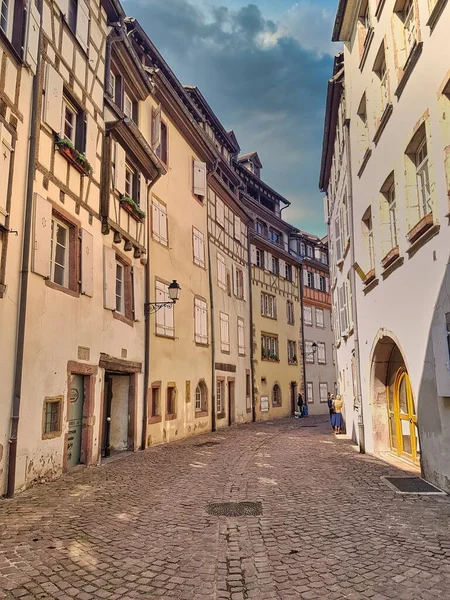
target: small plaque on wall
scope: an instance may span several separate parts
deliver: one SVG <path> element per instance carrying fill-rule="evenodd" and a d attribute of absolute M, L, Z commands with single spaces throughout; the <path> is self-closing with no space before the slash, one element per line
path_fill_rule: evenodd
<path fill-rule="evenodd" d="M 81 360 L 89 361 L 90 359 L 90 348 L 86 347 L 83 347 L 79 346 L 78 349 L 78 359 Z"/>
<path fill-rule="evenodd" d="M 191 395 L 191 382 L 187 380 L 186 382 L 185 393 L 185 401 L 186 403 L 190 403 L 191 399 L 190 397 Z"/>
<path fill-rule="evenodd" d="M 260 399 L 260 408 L 261 412 L 268 412 L 269 410 L 269 400 L 268 396 L 261 396 Z"/>

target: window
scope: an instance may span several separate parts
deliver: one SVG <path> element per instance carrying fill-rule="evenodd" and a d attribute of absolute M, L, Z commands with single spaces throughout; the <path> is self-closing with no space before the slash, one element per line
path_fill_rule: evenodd
<path fill-rule="evenodd" d="M 153 197 L 152 202 L 152 235 L 153 239 L 165 246 L 169 245 L 168 244 L 168 232 L 167 209 L 166 205 L 165 205 Z"/>
<path fill-rule="evenodd" d="M 195 341 L 197 344 L 201 344 L 205 345 L 208 344 L 208 334 L 207 311 L 207 302 L 199 298 L 194 298 L 194 319 Z"/>
<path fill-rule="evenodd" d="M 291 364 L 297 364 L 296 343 L 297 342 L 289 340 L 287 343 L 288 363 Z"/>
<path fill-rule="evenodd" d="M 198 412 L 203 412 L 201 413 L 207 412 L 208 408 L 207 397 L 207 388 L 204 382 L 200 381 L 196 388 L 195 397 L 195 411 Z"/>
<path fill-rule="evenodd" d="M 291 301 L 287 301 L 286 305 L 287 319 L 287 323 L 290 325 L 294 325 L 295 323 L 294 307 L 294 303 Z"/>
<path fill-rule="evenodd" d="M 250 372 L 246 371 L 246 408 L 247 412 L 251 412 L 251 393 L 250 376 Z"/>
<path fill-rule="evenodd" d="M 216 401 L 217 413 L 223 413 L 224 411 L 224 381 L 218 379 L 216 383 Z"/>
<path fill-rule="evenodd" d="M 174 328 L 174 306 L 171 302 L 168 289 L 168 284 L 162 282 L 157 280 L 156 283 L 156 302 L 166 302 L 170 304 L 160 309 L 156 312 L 156 334 L 159 335 L 173 338 L 175 333 Z"/>
<path fill-rule="evenodd" d="M 281 389 L 278 383 L 277 383 L 273 386 L 272 393 L 272 406 L 276 407 L 280 407 L 282 404 L 282 402 Z"/>
<path fill-rule="evenodd" d="M 152 110 L 152 147 L 155 153 L 166 166 L 168 163 L 168 128 L 166 123 L 162 119 L 162 115 L 161 104 L 157 108 Z"/>
<path fill-rule="evenodd" d="M 124 91 L 123 110 L 124 114 L 130 119 L 133 119 L 133 102 L 129 95 L 125 92 Z"/>
<path fill-rule="evenodd" d="M 256 225 L 255 226 L 257 234 L 261 235 L 262 236 L 267 237 L 267 228 L 265 224 L 259 221 L 256 221 Z"/>
<path fill-rule="evenodd" d="M 303 308 L 304 324 L 310 326 L 312 326 L 313 322 L 312 321 L 312 307 L 308 306 L 304 306 Z"/>
<path fill-rule="evenodd" d="M 276 301 L 276 297 L 265 293 L 261 291 L 261 315 L 275 319 L 277 318 Z"/>
<path fill-rule="evenodd" d="M 1 0 L 0 26 L 0 28 L 10 40 L 12 36 L 14 5 L 13 0 Z"/>
<path fill-rule="evenodd" d="M 44 405 L 43 432 L 43 439 L 48 438 L 55 437 L 55 434 L 61 434 L 61 417 L 62 397 L 57 397 L 55 398 L 46 398 Z"/>
<path fill-rule="evenodd" d="M 348 305 L 347 290 L 345 285 L 341 286 L 343 287 L 338 288 L 338 296 L 339 318 L 339 323 L 340 327 L 341 335 L 346 335 L 348 331 L 349 327 L 348 318 Z"/>
<path fill-rule="evenodd" d="M 360 57 L 362 58 L 365 53 L 370 42 L 369 32 L 371 28 L 370 9 L 368 0 L 363 0 L 360 6 L 358 22 L 358 33 L 359 43 Z"/>
<path fill-rule="evenodd" d="M 415 155 L 415 159 L 417 182 L 419 197 L 419 209 L 421 218 L 430 213 L 432 213 L 432 209 L 430 185 L 428 162 L 427 140 L 424 139 L 417 150 Z"/>
<path fill-rule="evenodd" d="M 152 389 L 151 412 L 151 417 L 157 417 L 161 415 L 161 389 L 158 385 L 158 387 L 153 387 L 152 385 Z"/>
<path fill-rule="evenodd" d="M 314 288 L 314 275 L 312 272 L 308 271 L 307 272 L 307 279 L 306 283 L 307 287 L 312 288 Z"/>
<path fill-rule="evenodd" d="M 166 417 L 169 416 L 175 416 L 176 414 L 176 387 L 171 385 L 167 387 L 166 406 Z"/>
<path fill-rule="evenodd" d="M 319 389 L 320 403 L 327 403 L 328 399 L 328 384 L 326 383 L 319 383 Z"/>
<path fill-rule="evenodd" d="M 270 229 L 269 234 L 269 239 L 274 243 L 278 245 L 282 245 L 282 234 L 279 232 L 273 229 Z"/>
<path fill-rule="evenodd" d="M 328 290 L 327 281 L 326 277 L 320 276 L 319 283 L 321 292 L 327 292 Z"/>
<path fill-rule="evenodd" d="M 139 205 L 139 196 L 138 189 L 139 189 L 138 182 L 138 176 L 136 170 L 129 163 L 125 163 L 125 196 L 134 200 Z"/>
<path fill-rule="evenodd" d="M 225 226 L 224 205 L 222 200 L 218 198 L 217 197 L 216 206 L 216 219 L 219 224 L 223 227 Z"/>
<path fill-rule="evenodd" d="M 326 253 L 324 252 L 322 252 L 321 255 L 321 262 L 326 265 L 328 264 L 328 258 Z"/>
<path fill-rule="evenodd" d="M 245 331 L 244 320 L 240 318 L 239 317 L 237 321 L 238 333 L 238 352 L 240 356 L 244 356 L 245 354 Z"/>
<path fill-rule="evenodd" d="M 272 257 L 272 273 L 276 275 L 279 275 L 280 270 L 279 267 L 279 259 L 275 257 Z"/>
<path fill-rule="evenodd" d="M 116 98 L 116 92 L 117 86 L 116 75 L 111 71 L 110 70 L 109 77 L 109 85 L 108 90 L 109 94 L 114 101 Z"/>
<path fill-rule="evenodd" d="M 264 253 L 262 250 L 258 249 L 256 249 L 256 265 L 261 268 L 264 268 Z"/>
<path fill-rule="evenodd" d="M 313 258 L 313 247 L 309 245 L 307 245 L 306 248 L 306 253 L 307 257 L 312 258 Z"/>
<path fill-rule="evenodd" d="M 204 234 L 195 228 L 193 228 L 193 249 L 194 263 L 199 266 L 205 268 L 205 253 L 204 238 Z"/>
<path fill-rule="evenodd" d="M 315 356 L 314 358 L 315 353 L 313 347 L 313 342 L 309 341 L 305 341 L 305 362 L 310 364 L 314 364 L 315 360 Z"/>
<path fill-rule="evenodd" d="M 313 383 L 311 382 L 307 382 L 306 387 L 306 399 L 309 404 L 311 404 L 314 402 L 313 389 Z"/>
<path fill-rule="evenodd" d="M 72 142 L 74 145 L 76 144 L 77 122 L 78 111 L 68 99 L 64 97 L 63 100 L 63 120 L 62 129 L 64 133 L 65 138 Z"/>
<path fill-rule="evenodd" d="M 116 311 L 119 313 L 124 314 L 125 309 L 124 286 L 124 265 L 120 262 L 116 260 Z"/>
<path fill-rule="evenodd" d="M 398 246 L 397 227 L 396 205 L 395 182 L 393 182 L 387 193 L 388 198 L 389 210 L 390 236 L 391 234 L 391 247 L 394 248 Z"/>
<path fill-rule="evenodd" d="M 241 268 L 234 267 L 234 273 L 235 281 L 234 288 L 235 296 L 240 299 L 244 299 L 244 274 Z"/>
<path fill-rule="evenodd" d="M 264 360 L 270 360 L 277 361 L 279 360 L 278 345 L 278 337 L 268 334 L 263 334 L 261 337 L 261 358 Z"/>
<path fill-rule="evenodd" d="M 390 101 L 389 82 L 386 61 L 383 47 L 383 54 L 379 68 L 378 74 L 380 79 L 381 87 L 381 108 L 383 113 Z"/>
<path fill-rule="evenodd" d="M 53 216 L 51 224 L 51 247 L 50 270 L 50 280 L 57 284 L 67 288 L 69 287 L 69 252 L 70 236 L 69 227 Z"/>
<path fill-rule="evenodd" d="M 70 28 L 73 32 L 76 32 L 77 23 L 78 1 L 76 0 L 68 0 L 68 7 L 67 22 Z"/>
<path fill-rule="evenodd" d="M 316 308 L 315 310 L 316 318 L 316 326 L 322 328 L 324 328 L 324 313 L 323 309 Z"/>
<path fill-rule="evenodd" d="M 300 252 L 301 256 L 305 256 L 305 246 L 304 242 L 301 242 L 300 245 Z"/>
<path fill-rule="evenodd" d="M 325 365 L 326 363 L 326 347 L 325 343 L 321 342 L 320 341 L 317 345 L 318 363 L 318 364 Z"/>
<path fill-rule="evenodd" d="M 293 269 L 292 265 L 288 264 L 286 264 L 285 267 L 285 278 L 289 281 L 293 281 Z"/>
<path fill-rule="evenodd" d="M 168 164 L 168 128 L 165 122 L 163 120 L 161 123 L 161 142 L 158 155 L 163 163 L 166 165 Z"/>
<path fill-rule="evenodd" d="M 367 116 L 367 112 L 366 93 L 364 93 L 359 105 L 357 113 L 358 117 L 356 122 L 359 156 L 359 160 L 361 164 L 368 149 L 369 143 L 369 137 Z"/>
<path fill-rule="evenodd" d="M 368 272 L 372 271 L 375 267 L 374 246 L 373 230 L 371 208 L 369 207 L 363 217 L 362 224 L 362 228 L 363 240 L 366 252 L 368 263 Z"/>
<path fill-rule="evenodd" d="M 230 346 L 229 323 L 229 315 L 224 313 L 220 312 L 220 333 L 221 351 L 226 353 L 230 353 Z"/>
<path fill-rule="evenodd" d="M 406 57 L 408 57 L 416 41 L 416 25 L 414 5 L 414 0 L 406 0 L 402 11 L 401 16 L 403 22 L 404 32 L 404 38 L 406 53 Z"/>
<path fill-rule="evenodd" d="M 227 289 L 226 276 L 226 265 L 225 258 L 222 254 L 217 254 L 217 276 L 218 286 L 225 290 Z"/>

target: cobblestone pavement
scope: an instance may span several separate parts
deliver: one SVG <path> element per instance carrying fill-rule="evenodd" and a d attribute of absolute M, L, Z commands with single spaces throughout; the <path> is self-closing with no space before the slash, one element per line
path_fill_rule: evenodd
<path fill-rule="evenodd" d="M 311 418 L 302 421 L 286 420 L 274 423 L 247 425 L 134 454 L 104 466 L 68 475 L 53 483 L 31 489 L 11 501 L 0 501 L 0 597 L 30 599 L 136 599 L 171 598 L 195 600 L 294 599 L 404 600 L 450 598 L 450 500 L 446 497 L 396 495 L 379 476 L 400 473 L 396 468 L 369 456 L 361 456 L 348 440 L 333 437 L 326 422 Z M 210 516 L 205 509 L 208 502 L 261 501 L 263 515 L 230 518 Z"/>

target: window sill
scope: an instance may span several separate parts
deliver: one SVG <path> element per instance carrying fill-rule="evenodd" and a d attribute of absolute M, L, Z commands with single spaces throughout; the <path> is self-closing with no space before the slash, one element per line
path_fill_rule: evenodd
<path fill-rule="evenodd" d="M 155 333 L 155 337 L 162 338 L 162 339 L 175 340 L 175 335 L 167 335 L 159 333 Z"/>
<path fill-rule="evenodd" d="M 205 263 L 202 264 L 194 260 L 193 263 L 196 266 L 204 270 L 206 270 Z"/>
<path fill-rule="evenodd" d="M 244 357 L 246 356 L 245 352 L 238 352 L 238 356 L 240 357 Z"/>
<path fill-rule="evenodd" d="M 0 28 L 0 41 L 6 46 L 13 57 L 19 66 L 23 66 L 23 65 L 27 66 L 19 52 L 16 49 L 12 43 L 2 30 Z"/>
<path fill-rule="evenodd" d="M 208 348 L 209 347 L 209 343 L 207 342 L 200 342 L 196 340 L 195 341 L 195 345 L 198 347 Z"/>
<path fill-rule="evenodd" d="M 280 363 L 280 360 L 278 359 L 273 359 L 262 357 L 261 360 L 265 362 L 276 363 Z"/>
<path fill-rule="evenodd" d="M 399 248 L 400 247 L 396 246 L 389 251 L 382 260 L 381 263 L 384 269 L 386 269 L 394 262 L 398 259 L 400 255 Z"/>
<path fill-rule="evenodd" d="M 388 103 L 385 108 L 382 115 L 377 129 L 373 138 L 373 144 L 377 145 L 386 126 L 393 112 L 393 107 L 392 103 Z"/>
<path fill-rule="evenodd" d="M 208 415 L 208 411 L 198 411 L 196 410 L 195 414 L 195 418 L 200 418 L 207 417 Z"/>
<path fill-rule="evenodd" d="M 169 421 L 176 420 L 177 418 L 177 413 L 166 413 L 165 417 L 165 421 Z"/>
<path fill-rule="evenodd" d="M 374 36 L 374 28 L 370 27 L 365 38 L 363 51 L 359 66 L 360 71 L 362 71 L 366 62 L 367 58 Z"/>
<path fill-rule="evenodd" d="M 230 355 L 231 353 L 229 348 L 227 349 L 225 349 L 221 348 L 221 353 L 223 354 Z"/>
<path fill-rule="evenodd" d="M 42 436 L 42 440 L 45 440 L 54 439 L 62 436 L 62 431 L 54 431 L 56 432 L 47 433 L 43 433 Z"/>
<path fill-rule="evenodd" d="M 372 269 L 368 271 L 364 279 L 364 283 L 365 285 L 369 285 L 376 277 L 375 269 Z"/>
<path fill-rule="evenodd" d="M 404 257 L 402 256 L 403 257 L 398 256 L 396 259 L 387 266 L 385 268 L 382 273 L 383 280 L 385 280 L 392 273 L 404 263 Z"/>
<path fill-rule="evenodd" d="M 298 366 L 298 361 L 288 361 L 288 364 L 291 366 Z"/>
<path fill-rule="evenodd" d="M 362 161 L 359 169 L 357 173 L 358 178 L 362 178 L 361 177 L 370 158 L 372 154 L 372 152 L 371 148 L 367 148 L 367 149 L 362 159 Z"/>
<path fill-rule="evenodd" d="M 404 67 L 402 76 L 400 80 L 394 93 L 398 100 L 403 92 L 403 91 L 422 52 L 423 46 L 423 42 L 416 42 L 411 50 L 407 60 Z"/>
<path fill-rule="evenodd" d="M 282 404 L 272 404 L 272 408 L 281 408 L 282 406 Z"/>
<path fill-rule="evenodd" d="M 422 218 L 407 234 L 407 239 L 411 245 L 422 236 L 429 229 L 433 226 L 434 221 L 432 212 Z"/>
<path fill-rule="evenodd" d="M 219 413 L 217 413 L 217 419 L 224 419 L 226 417 L 226 413 L 223 411 Z"/>
<path fill-rule="evenodd" d="M 54 290 L 62 292 L 66 294 L 75 298 L 79 298 L 80 296 L 79 292 L 65 287 L 58 284 L 48 279 L 45 280 L 45 285 L 50 288 Z"/>
<path fill-rule="evenodd" d="M 375 16 L 377 19 L 378 20 L 379 20 L 384 7 L 385 3 L 386 0 L 380 0 L 376 9 Z"/>
<path fill-rule="evenodd" d="M 406 251 L 410 259 L 424 244 L 425 244 L 436 235 L 438 234 L 440 229 L 440 225 L 436 223 L 430 227 L 423 231 L 423 232 L 415 241 L 411 243 L 410 247 Z"/>
<path fill-rule="evenodd" d="M 162 421 L 162 416 L 160 415 L 156 416 L 153 416 L 148 419 L 148 423 L 149 425 L 159 423 L 163 422 Z"/>
<path fill-rule="evenodd" d="M 113 318 L 126 324 L 130 326 L 130 327 L 134 327 L 134 321 L 128 318 L 124 315 L 116 311 L 112 311 L 113 315 Z"/>
<path fill-rule="evenodd" d="M 343 261 L 344 261 L 347 255 L 350 248 L 350 246 L 351 242 L 350 237 L 348 237 L 346 243 L 343 254 Z M 327 293 L 326 291 L 325 293 Z"/>
<path fill-rule="evenodd" d="M 379 279 L 377 278 L 372 278 L 370 282 L 366 283 L 364 289 L 363 287 L 363 292 L 365 295 L 371 291 L 378 285 L 379 281 Z"/>
<path fill-rule="evenodd" d="M 432 33 L 447 3 L 447 0 L 438 0 L 431 13 L 428 21 L 427 21 L 426 25 L 430 27 Z"/>
<path fill-rule="evenodd" d="M 261 315 L 262 317 L 275 321 L 277 320 L 277 317 L 273 317 L 268 315 Z"/>

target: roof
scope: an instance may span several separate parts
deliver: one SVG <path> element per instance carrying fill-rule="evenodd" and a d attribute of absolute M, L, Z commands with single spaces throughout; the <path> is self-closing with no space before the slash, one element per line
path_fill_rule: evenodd
<path fill-rule="evenodd" d="M 240 163 L 238 158 L 238 161 L 234 161 L 234 164 L 237 168 L 238 172 L 252 180 L 253 180 L 254 184 L 265 190 L 269 194 L 273 194 L 279 201 L 283 203 L 287 206 L 290 206 L 291 204 L 287 199 L 274 190 Z"/>
<path fill-rule="evenodd" d="M 258 154 L 256 151 L 250 153 L 244 154 L 238 157 L 238 162 L 241 163 L 251 160 L 261 169 L 263 166 Z"/>
<path fill-rule="evenodd" d="M 232 141 L 238 149 L 238 154 L 240 151 L 240 147 L 236 136 L 233 130 L 229 130 L 231 131 L 227 131 L 227 135 L 232 139 Z"/>

